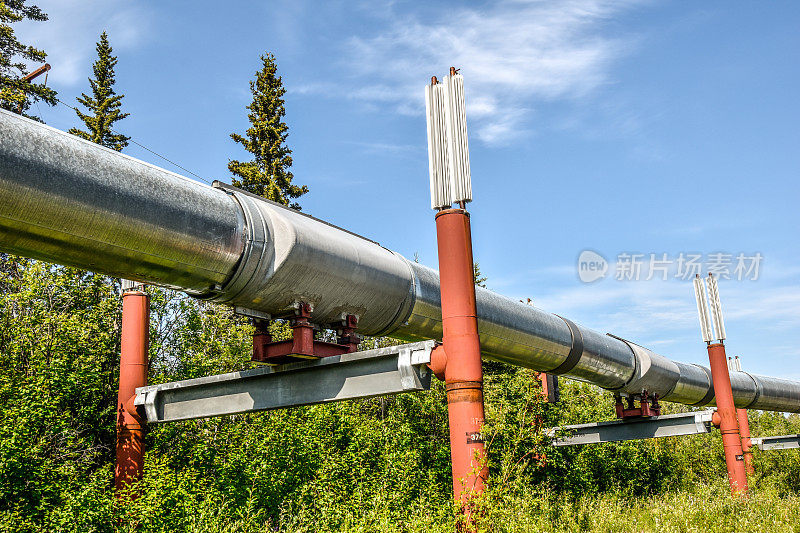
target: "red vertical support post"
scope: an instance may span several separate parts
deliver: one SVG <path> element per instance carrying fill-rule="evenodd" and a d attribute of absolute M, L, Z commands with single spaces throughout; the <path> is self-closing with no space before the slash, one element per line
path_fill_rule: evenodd
<path fill-rule="evenodd" d="M 737 409 L 737 417 L 739 425 L 742 446 L 746 473 L 751 476 L 754 473 L 752 447 L 747 409 Z"/>
<path fill-rule="evenodd" d="M 536 378 L 540 381 L 542 389 L 543 400 L 548 403 L 556 403 L 559 399 L 558 377 L 554 375 L 543 372 L 539 372 Z"/>
<path fill-rule="evenodd" d="M 548 381 L 548 374 L 543 372 L 537 373 L 537 378 L 541 384 L 542 390 L 542 395 L 545 401 L 549 401 L 551 393 Z"/>
<path fill-rule="evenodd" d="M 126 290 L 122 297 L 123 304 L 122 319 L 120 372 L 117 408 L 117 429 L 115 480 L 115 488 L 119 494 L 130 481 L 141 479 L 144 463 L 144 429 L 145 421 L 141 418 L 133 404 L 136 388 L 147 385 L 149 321 L 149 297 L 146 293 L 136 290 Z"/>
<path fill-rule="evenodd" d="M 708 352 L 718 413 L 720 420 L 720 426 L 730 487 L 733 495 L 745 495 L 748 490 L 742 444 L 732 390 L 724 343 L 709 343 Z"/>
<path fill-rule="evenodd" d="M 477 325 L 472 246 L 469 214 L 463 209 L 445 209 L 436 215 L 444 348 L 446 356 L 445 379 L 447 395 L 454 497 L 465 505 L 473 496 L 483 492 L 488 472 L 485 457 L 485 446 L 482 434 L 484 415 L 480 346 Z"/>
<path fill-rule="evenodd" d="M 755 474 L 754 473 L 751 436 L 750 432 L 748 414 L 746 409 L 737 409 L 737 418 L 738 420 L 746 472 L 749 475 Z M 733 360 L 729 359 L 732 364 L 732 368 L 738 371 L 741 371 L 741 364 L 738 356 Z"/>

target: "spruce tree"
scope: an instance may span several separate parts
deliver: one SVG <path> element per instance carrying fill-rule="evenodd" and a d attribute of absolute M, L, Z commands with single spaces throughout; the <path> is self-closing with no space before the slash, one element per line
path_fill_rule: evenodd
<path fill-rule="evenodd" d="M 475 261 L 473 264 L 473 276 L 475 285 L 481 287 L 486 288 L 486 282 L 488 278 L 483 275 L 480 268 L 479 262 Z"/>
<path fill-rule="evenodd" d="M 76 113 L 86 126 L 87 132 L 76 128 L 69 129 L 70 133 L 114 150 L 120 151 L 128 145 L 129 137 L 113 132 L 113 124 L 130 115 L 120 111 L 121 99 L 125 96 L 116 94 L 114 90 L 115 78 L 115 69 L 118 59 L 112 55 L 113 50 L 104 31 L 101 35 L 96 47 L 98 57 L 93 66 L 94 79 L 89 78 L 92 96 L 83 93 L 76 100 L 88 110 L 88 114 L 76 109 Z"/>
<path fill-rule="evenodd" d="M 43 63 L 46 57 L 45 51 L 20 43 L 15 34 L 12 24 L 26 19 L 39 22 L 48 20 L 47 15 L 34 5 L 26 5 L 26 0 L 2 0 L 0 4 L 0 107 L 38 120 L 39 118 L 26 114 L 32 103 L 40 100 L 50 105 L 56 105 L 56 91 L 38 83 L 34 83 L 23 79 L 30 72 L 26 62 Z"/>
<path fill-rule="evenodd" d="M 256 74 L 256 78 L 249 85 L 254 100 L 246 107 L 249 111 L 248 116 L 251 126 L 244 135 L 232 133 L 231 137 L 255 157 L 249 161 L 230 160 L 228 168 L 235 177 L 232 181 L 234 185 L 273 201 L 299 209 L 299 203 L 290 201 L 308 192 L 307 186 L 297 186 L 292 183 L 293 175 L 289 170 L 292 164 L 291 151 L 286 145 L 289 126 L 282 120 L 285 114 L 283 97 L 286 91 L 282 83 L 281 77 L 277 75 L 277 66 L 273 54 L 261 55 L 262 67 Z"/>

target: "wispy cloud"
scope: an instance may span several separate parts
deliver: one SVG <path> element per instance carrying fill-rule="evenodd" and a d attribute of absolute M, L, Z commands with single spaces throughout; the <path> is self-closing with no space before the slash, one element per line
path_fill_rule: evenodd
<path fill-rule="evenodd" d="M 342 65 L 363 87 L 352 93 L 353 98 L 390 107 L 402 114 L 419 114 L 423 108 L 421 87 L 432 74 L 442 75 L 450 65 L 460 66 L 468 80 L 468 113 L 478 138 L 489 144 L 510 139 L 529 129 L 529 119 L 537 100 L 581 99 L 610 81 L 609 71 L 612 63 L 632 47 L 633 37 L 609 36 L 605 30 L 610 19 L 637 1 L 573 0 L 558 2 L 505 0 L 476 8 L 427 10 L 424 18 L 418 13 L 399 12 L 393 9 L 376 35 L 352 37 Z"/>
<path fill-rule="evenodd" d="M 401 144 L 389 142 L 357 142 L 349 141 L 346 143 L 355 146 L 361 149 L 364 153 L 371 154 L 391 155 L 399 157 L 414 157 L 425 148 L 409 144 Z"/>
<path fill-rule="evenodd" d="M 560 314 L 598 331 L 611 332 L 647 346 L 668 356 L 687 361 L 698 360 L 697 347 L 701 343 L 692 283 L 680 280 L 620 281 L 608 279 L 588 284 L 575 281 L 575 274 L 565 268 L 552 268 L 542 275 L 550 280 L 538 294 L 526 287 L 513 289 L 520 295 L 534 295 L 534 305 L 544 310 Z M 775 275 L 763 280 L 751 281 L 724 280 L 720 282 L 723 310 L 729 336 L 756 371 L 767 371 L 770 365 L 782 360 L 790 360 L 800 352 L 790 344 L 800 327 L 800 288 L 797 277 Z M 770 361 L 751 359 L 767 355 Z"/>
<path fill-rule="evenodd" d="M 92 2 L 81 0 L 39 0 L 38 4 L 49 17 L 48 22 L 20 22 L 15 28 L 22 41 L 44 49 L 48 54 L 47 60 L 53 67 L 49 74 L 49 81 L 57 85 L 72 86 L 82 82 L 89 74 L 96 41 L 104 30 L 108 32 L 111 43 L 117 53 L 134 47 L 143 42 L 147 34 L 150 18 L 148 12 L 141 4 L 115 0 Z"/>

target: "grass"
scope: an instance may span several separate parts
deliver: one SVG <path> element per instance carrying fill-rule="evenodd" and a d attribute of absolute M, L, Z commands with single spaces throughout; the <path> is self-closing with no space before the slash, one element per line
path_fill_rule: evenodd
<path fill-rule="evenodd" d="M 783 494 L 778 487 L 769 485 L 753 490 L 749 499 L 742 501 L 732 498 L 725 479 L 717 483 L 663 493 L 656 496 L 629 496 L 613 493 L 571 498 L 537 489 L 510 491 L 506 487 L 492 489 L 480 506 L 478 530 L 485 533 L 504 532 L 558 533 L 565 532 L 632 533 L 655 532 L 705 533 L 714 532 L 800 532 L 800 496 Z M 274 530 L 292 532 L 330 531 L 359 532 L 414 532 L 427 533 L 452 532 L 455 524 L 453 510 L 431 507 L 422 502 L 407 511 L 404 516 L 391 516 L 378 499 L 360 507 L 353 506 L 334 518 L 304 513 L 284 517 L 285 521 Z M 240 531 L 250 531 L 247 526 Z"/>

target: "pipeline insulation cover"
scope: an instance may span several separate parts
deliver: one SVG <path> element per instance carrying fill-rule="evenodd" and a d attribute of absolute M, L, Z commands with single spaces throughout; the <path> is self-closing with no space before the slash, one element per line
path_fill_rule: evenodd
<path fill-rule="evenodd" d="M 210 187 L 0 109 L 0 247 L 2 251 L 187 291 L 191 295 L 259 313 L 285 317 L 299 301 L 311 303 L 313 320 L 323 325 L 339 323 L 347 313 L 359 316 L 359 332 L 408 340 L 441 339 L 442 331 L 438 273 L 351 232 L 223 184 Z M 629 341 L 588 329 L 565 319 L 481 288 L 476 289 L 478 321 L 483 357 L 541 371 L 551 371 L 621 393 L 636 394 L 645 388 L 667 400 L 692 405 L 714 404 L 710 370 L 703 366 L 676 362 Z M 730 372 L 736 406 L 779 411 L 800 412 L 800 382 L 734 371 Z"/>

